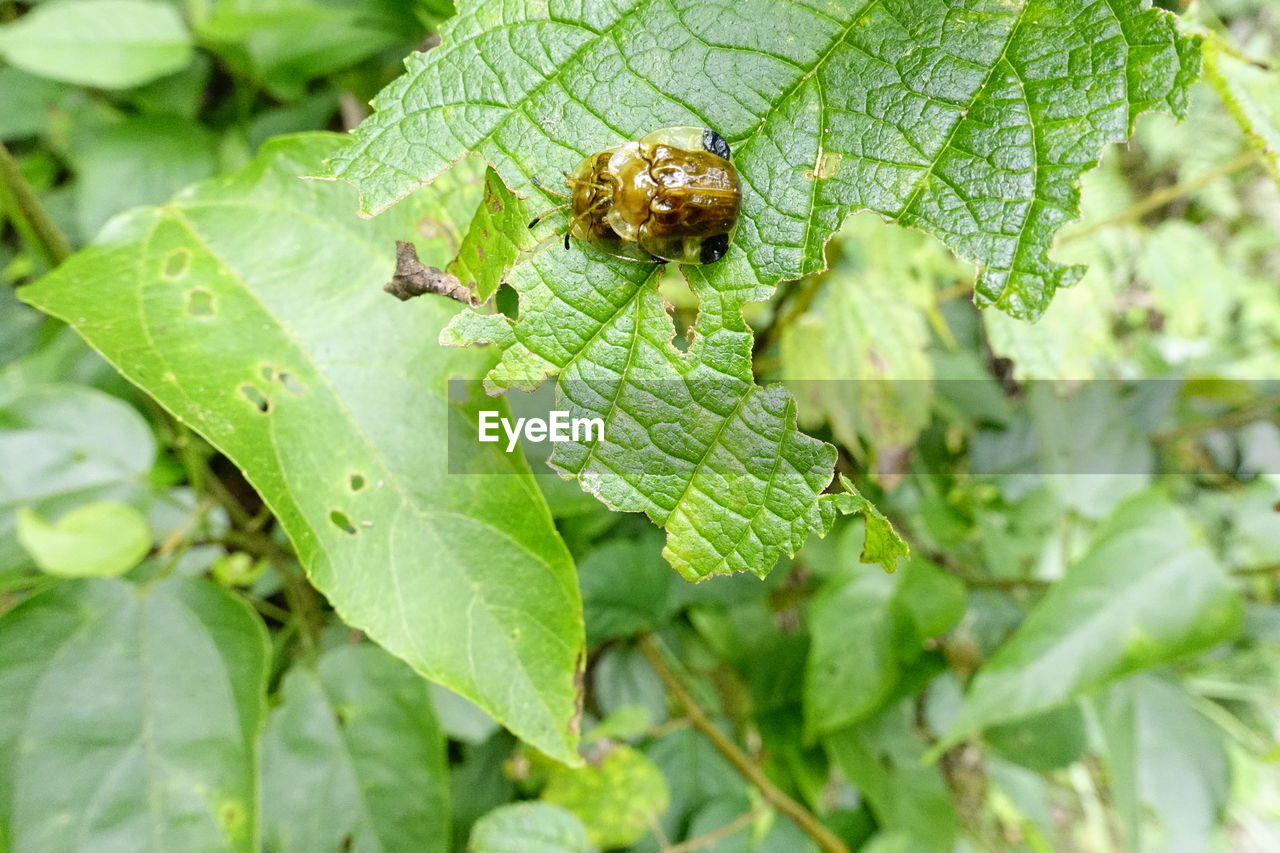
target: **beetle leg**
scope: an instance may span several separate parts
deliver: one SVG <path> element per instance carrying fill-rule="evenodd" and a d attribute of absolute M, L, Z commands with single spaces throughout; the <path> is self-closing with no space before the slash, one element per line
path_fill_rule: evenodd
<path fill-rule="evenodd" d="M 530 176 L 531 182 L 540 190 L 546 194 L 566 199 L 572 199 L 569 195 L 557 191 L 550 188 L 543 184 L 543 182 L 535 176 Z"/>

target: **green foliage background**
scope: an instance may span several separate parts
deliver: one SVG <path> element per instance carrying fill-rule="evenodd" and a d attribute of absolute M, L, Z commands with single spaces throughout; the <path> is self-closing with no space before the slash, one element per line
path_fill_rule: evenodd
<path fill-rule="evenodd" d="M 764 27 L 747 4 L 449 3 L 436 0 L 51 0 L 0 4 L 0 648 L 0 853 L 63 850 L 472 851 L 1137 850 L 1272 849 L 1279 845 L 1280 406 L 1280 73 L 1280 13 L 1268 1 L 1136 2 L 779 4 L 786 27 Z M 523 226 L 539 199 L 531 183 L 631 134 L 697 119 L 729 137 L 747 185 L 743 225 L 725 262 L 683 275 L 540 246 Z M 564 404 L 608 415 L 613 436 L 676 422 L 677 449 L 650 458 L 619 447 L 558 447 L 552 460 L 480 453 L 466 476 L 447 472 L 444 437 L 485 407 L 529 405 L 519 392 L 558 375 Z M 399 239 L 496 300 L 474 311 L 434 295 L 403 305 L 383 294 Z M 638 405 L 629 388 L 686 382 L 689 398 Z M 1075 387 L 1087 402 L 1055 430 L 1055 393 Z M 449 396 L 451 377 L 474 380 L 466 401 Z"/>

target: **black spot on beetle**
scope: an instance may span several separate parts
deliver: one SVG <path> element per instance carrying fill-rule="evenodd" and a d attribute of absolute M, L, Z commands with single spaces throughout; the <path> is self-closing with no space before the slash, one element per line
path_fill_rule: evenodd
<path fill-rule="evenodd" d="M 702 243 L 700 251 L 700 263 L 709 264 L 719 260 L 727 251 L 729 239 L 728 234 L 719 234 L 705 239 Z"/>
<path fill-rule="evenodd" d="M 729 146 L 722 136 L 715 131 L 709 128 L 704 128 L 702 138 L 703 147 L 709 152 L 714 154 L 727 160 L 731 159 L 731 151 Z"/>

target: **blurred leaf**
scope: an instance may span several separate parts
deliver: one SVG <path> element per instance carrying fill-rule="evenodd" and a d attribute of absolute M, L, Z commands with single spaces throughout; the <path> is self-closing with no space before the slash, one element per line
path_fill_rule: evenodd
<path fill-rule="evenodd" d="M 666 810 L 670 802 L 670 792 L 660 770 L 645 754 L 622 743 L 614 746 L 597 761 L 578 768 L 555 767 L 541 796 L 543 800 L 563 807 L 578 817 L 585 826 L 589 840 L 600 848 L 628 847 L 645 835 L 651 822 Z"/>
<path fill-rule="evenodd" d="M 1217 644 L 1240 629 L 1241 603 L 1227 576 L 1210 551 L 1196 537 L 1188 517 L 1156 493 L 1145 493 L 1126 502 L 1104 524 L 1087 552 L 1037 604 L 1011 638 L 980 669 L 969 690 L 962 710 L 939 746 L 939 750 L 984 727 L 1029 716 L 1131 672 L 1147 669 Z"/>
<path fill-rule="evenodd" d="M 272 711 L 263 739 L 263 829 L 265 847 L 275 853 L 311 853 L 323 850 L 374 850 L 448 853 L 450 836 L 449 784 L 443 735 L 431 709 L 430 685 L 402 662 L 373 645 L 340 646 L 324 654 L 314 668 L 296 664 L 284 677 L 281 703 Z"/>
<path fill-rule="evenodd" d="M 506 805 L 494 810 L 475 824 L 467 849 L 469 853 L 591 853 L 592 849 L 582 822 L 573 814 L 560 806 L 545 802 L 523 802 Z"/>
<path fill-rule="evenodd" d="M 1234 301 L 1234 291 L 1239 290 L 1238 275 L 1224 264 L 1216 239 L 1190 222 L 1176 220 L 1161 224 L 1146 241 L 1138 272 L 1151 289 L 1156 307 L 1164 318 L 1164 333 L 1177 337 L 1202 343 L 1207 338 L 1220 338 L 1226 331 Z"/>
<path fill-rule="evenodd" d="M 674 610 L 673 582 L 679 583 L 660 557 L 661 539 L 651 536 L 644 536 L 634 540 L 613 539 L 587 554 L 579 563 L 579 581 L 583 596 L 588 645 L 593 646 L 605 640 L 630 636 L 659 628 Z"/>
<path fill-rule="evenodd" d="M 1193 709 L 1182 687 L 1150 675 L 1141 675 L 1114 685 L 1099 702 L 1100 716 L 1117 783 L 1119 807 L 1137 810 L 1143 802 L 1153 807 L 1161 823 L 1154 843 L 1142 843 L 1142 823 L 1135 819 L 1128 823 L 1127 849 L 1159 849 L 1187 853 L 1209 849 L 1218 819 L 1228 800 L 1231 776 L 1222 732 Z"/>
<path fill-rule="evenodd" d="M 115 579 L 66 582 L 27 600 L 0 618 L 0 838 L 10 838 L 14 851 L 163 850 L 258 851 L 256 741 L 265 713 L 267 638 L 260 621 L 241 603 L 209 582 L 174 577 L 141 588 Z"/>
<path fill-rule="evenodd" d="M 118 399 L 89 388 L 66 385 L 49 385 L 7 390 L 0 381 L 0 569 L 27 563 L 24 551 L 14 535 L 15 518 L 19 507 L 28 507 L 43 517 L 57 517 L 93 500 L 134 501 L 146 492 L 145 478 L 155 461 L 156 445 L 149 426 L 133 408 Z"/>
<path fill-rule="evenodd" d="M 834 266 L 822 275 L 821 288 L 810 310 L 784 327 L 780 339 L 781 374 L 800 403 L 801 424 L 806 427 L 827 421 L 837 440 L 847 448 L 858 449 L 861 434 L 873 448 L 885 450 L 910 445 L 928 421 L 932 396 L 932 365 L 926 352 L 929 336 L 924 309 L 932 306 L 935 286 L 965 277 L 960 265 L 935 241 L 918 232 L 889 226 L 876 216 L 864 215 L 848 219 L 832 248 L 839 252 Z"/>
<path fill-rule="evenodd" d="M 956 812 L 938 766 L 922 762 L 924 745 L 910 734 L 912 700 L 907 700 L 864 723 L 824 736 L 823 743 L 833 762 L 866 800 L 880 825 L 891 830 L 902 830 L 927 850 L 951 850 L 956 836 Z M 909 846 L 900 849 L 913 850 L 917 848 Z"/>
<path fill-rule="evenodd" d="M 846 556 L 844 565 L 826 581 L 810 605 L 808 621 L 812 642 L 805 666 L 804 689 L 805 733 L 811 738 L 850 725 L 880 710 L 884 702 L 895 694 L 903 664 L 920 656 L 924 640 L 949 630 L 964 614 L 964 587 L 959 580 L 946 575 L 922 558 L 910 559 L 902 573 L 892 576 L 868 565 L 851 563 Z"/>
<path fill-rule="evenodd" d="M 146 519 L 138 510 L 125 504 L 104 501 L 86 504 L 62 516 L 54 523 L 47 522 L 30 509 L 22 508 L 17 517 L 16 530 L 18 539 L 40 568 L 47 573 L 63 577 L 108 577 L 121 575 L 136 566 L 150 549 L 152 538 Z"/>
<path fill-rule="evenodd" d="M 1280 76 L 1272 69 L 1264 70 L 1245 63 L 1230 54 L 1229 47 L 1221 37 L 1216 36 L 1206 40 L 1204 51 L 1205 77 L 1223 99 L 1228 111 L 1237 122 L 1250 143 L 1258 153 L 1263 166 L 1275 181 L 1280 185 L 1280 115 L 1273 113 L 1265 99 L 1256 97 L 1253 90 L 1273 93 L 1280 82 Z"/>
<path fill-rule="evenodd" d="M 982 321 L 993 355 L 1011 360 L 1013 376 L 1020 381 L 1065 379 L 1084 380 L 1107 374 L 1106 367 L 1117 354 L 1111 325 L 1115 322 L 1105 259 L 1081 252 L 1081 259 L 1087 259 L 1089 270 L 1077 286 L 1059 293 L 1041 318 L 1033 324 L 993 311 L 982 311 Z"/>
<path fill-rule="evenodd" d="M 423 25 L 415 13 L 417 4 L 403 0 L 219 0 L 197 28 L 199 35 L 213 43 L 234 62 L 243 63 L 250 74 L 280 96 L 295 101 L 306 95 L 306 82 L 356 64 L 386 48 L 399 45 L 408 48 L 413 39 L 423 36 Z"/>
<path fill-rule="evenodd" d="M 25 299 L 70 322 L 120 369 L 237 463 L 283 524 L 312 580 L 343 618 L 429 677 L 466 696 L 542 751 L 576 762 L 576 698 L 583 637 L 580 598 L 571 563 L 523 461 L 489 444 L 475 450 L 466 475 L 448 474 L 444 436 L 451 421 L 474 433 L 475 399 L 465 405 L 447 401 L 446 379 L 483 371 L 484 355 L 439 349 L 435 339 L 456 304 L 432 297 L 405 306 L 380 291 L 392 272 L 395 239 L 411 239 L 430 224 L 434 235 L 417 240 L 424 258 L 446 258 L 452 234 L 479 198 L 473 172 L 463 172 L 375 223 L 349 216 L 350 193 L 342 186 L 296 179 L 336 149 L 341 137 L 319 134 L 275 140 L 241 171 L 193 188 L 162 208 L 145 209 L 116 220 L 97 243 L 21 294 Z"/>
<path fill-rule="evenodd" d="M 192 58 L 192 40 L 175 6 L 162 0 L 63 0 L 38 5 L 17 21 L 0 27 L 0 57 L 21 69 L 51 79 L 100 88 L 121 89 L 136 86 L 182 69 Z"/>
<path fill-rule="evenodd" d="M 71 96 L 72 90 L 60 83 L 29 74 L 16 68 L 4 66 L 0 68 L 0 91 L 5 94 L 0 100 L 0 142 L 40 135 L 47 131 L 51 113 L 60 104 Z"/>
<path fill-rule="evenodd" d="M 75 189 L 79 226 L 82 233 L 93 236 L 110 217 L 126 209 L 149 204 L 160 204 L 185 186 L 213 174 L 217 169 L 216 140 L 212 133 L 196 122 L 171 116 L 153 116 L 132 118 L 98 127 L 86 128 L 74 139 L 70 156 L 76 171 Z"/>
<path fill-rule="evenodd" d="M 1075 702 L 1011 723 L 992 727 L 984 733 L 984 741 L 1000 755 L 1014 763 L 1040 773 L 1047 773 L 1067 766 L 1079 759 L 1086 748 L 1085 719 Z"/>
<path fill-rule="evenodd" d="M 899 668 L 895 644 L 897 611 L 890 605 L 897 583 L 895 578 L 865 564 L 846 567 L 823 586 L 811 604 L 809 617 L 812 645 L 805 671 L 804 711 L 806 732 L 814 736 L 840 728 L 877 710 L 896 684 Z"/>

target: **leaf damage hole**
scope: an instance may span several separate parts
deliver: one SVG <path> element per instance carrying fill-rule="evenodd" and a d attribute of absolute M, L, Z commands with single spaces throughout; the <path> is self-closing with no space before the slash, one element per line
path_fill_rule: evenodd
<path fill-rule="evenodd" d="M 298 396 L 305 392 L 306 386 L 291 373 L 280 370 L 270 364 L 261 366 L 260 372 L 263 379 L 268 382 L 277 382 L 293 395 Z"/>
<path fill-rule="evenodd" d="M 215 299 L 212 293 L 202 288 L 195 288 L 187 293 L 186 312 L 192 316 L 201 317 L 215 316 L 217 312 Z"/>
<path fill-rule="evenodd" d="M 300 395 L 305 391 L 305 387 L 292 373 L 286 372 L 279 372 L 276 378 L 278 382 L 288 391 L 295 396 Z"/>
<path fill-rule="evenodd" d="M 332 524 L 349 535 L 354 535 L 359 531 L 346 514 L 338 510 L 334 510 L 329 514 L 329 518 Z"/>
<path fill-rule="evenodd" d="M 359 473 L 352 473 L 349 478 L 349 487 L 352 492 L 359 492 L 365 487 L 366 481 L 363 475 Z"/>
<path fill-rule="evenodd" d="M 184 247 L 180 247 L 169 252 L 165 257 L 162 263 L 161 274 L 166 280 L 177 280 L 185 276 L 190 264 L 191 256 L 190 250 Z"/>
<path fill-rule="evenodd" d="M 259 412 L 266 414 L 270 412 L 271 406 L 271 402 L 269 398 L 253 385 L 248 384 L 240 385 L 239 392 L 257 408 Z"/>
<path fill-rule="evenodd" d="M 698 299 L 686 278 L 682 274 L 669 269 L 658 278 L 658 289 L 675 329 L 675 335 L 671 343 L 683 353 L 687 354 L 692 340 L 698 312 Z"/>

